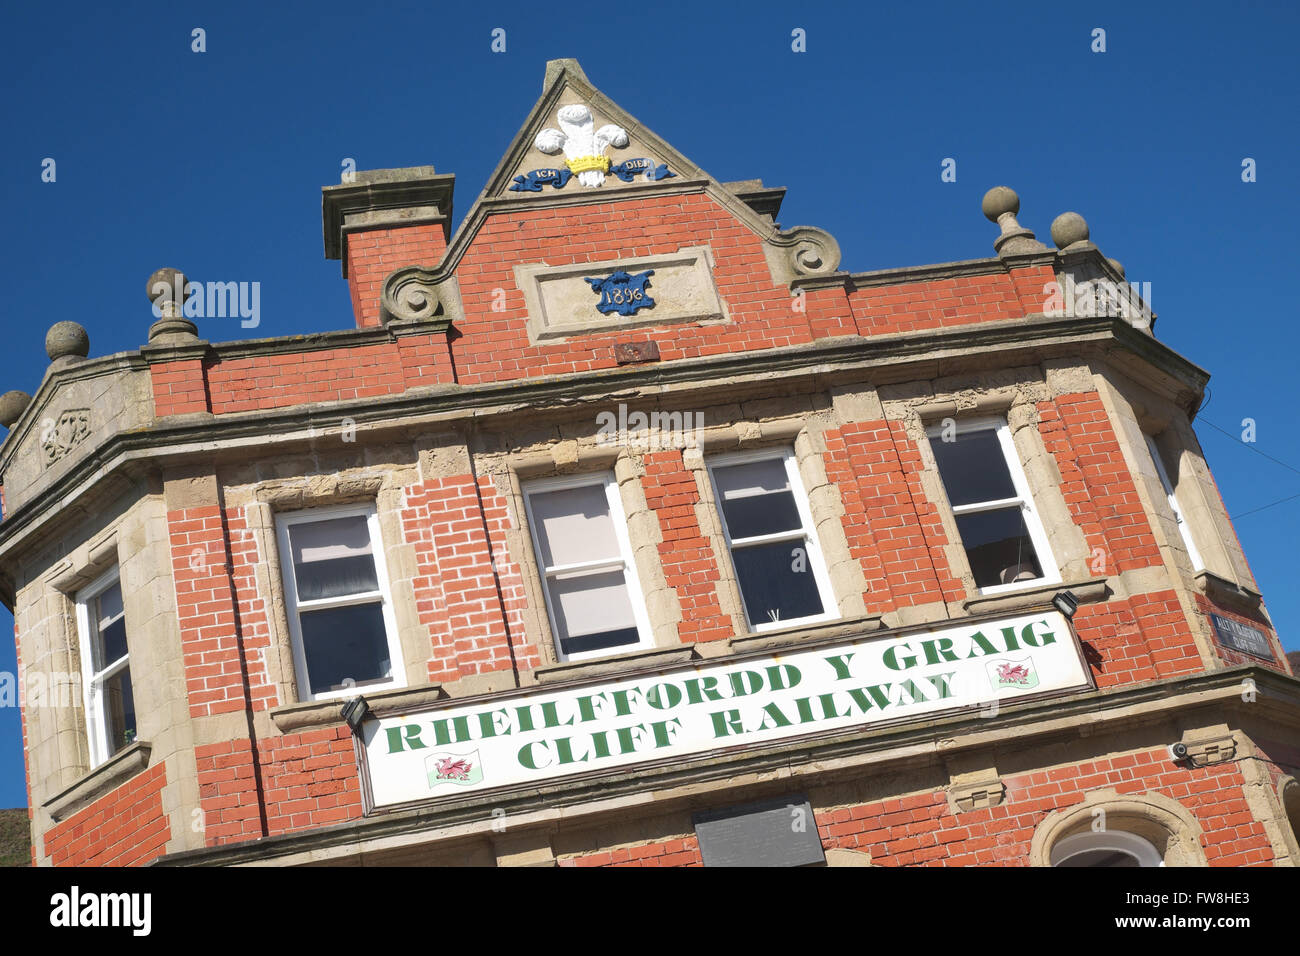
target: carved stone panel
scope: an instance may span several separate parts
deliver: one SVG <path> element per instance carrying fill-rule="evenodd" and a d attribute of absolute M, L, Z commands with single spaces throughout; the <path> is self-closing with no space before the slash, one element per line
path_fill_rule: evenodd
<path fill-rule="evenodd" d="M 49 466 L 63 458 L 90 435 L 90 411 L 84 408 L 64 411 L 53 422 L 43 423 L 42 432 L 42 448 L 44 465 Z"/>

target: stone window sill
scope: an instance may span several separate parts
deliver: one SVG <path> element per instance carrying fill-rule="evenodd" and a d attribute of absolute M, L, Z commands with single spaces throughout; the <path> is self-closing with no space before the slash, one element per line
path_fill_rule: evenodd
<path fill-rule="evenodd" d="M 1013 592 L 969 598 L 963 601 L 964 610 L 973 615 L 978 615 L 1026 609 L 1050 604 L 1053 596 L 1063 591 L 1069 591 L 1076 597 L 1080 605 L 1101 602 L 1107 599 L 1111 592 L 1107 584 L 1107 578 L 1101 577 L 1033 587 Z"/>
<path fill-rule="evenodd" d="M 1197 587 L 1207 598 L 1216 603 L 1231 608 L 1243 610 L 1249 613 L 1258 611 L 1261 605 L 1262 595 L 1247 587 L 1239 585 L 1208 570 L 1202 570 L 1194 576 Z"/>
<path fill-rule="evenodd" d="M 699 656 L 694 645 L 685 644 L 678 647 L 659 647 L 603 658 L 559 663 L 541 666 L 531 671 L 539 684 L 617 675 L 621 676 L 646 671 L 654 671 L 695 660 Z"/>
<path fill-rule="evenodd" d="M 339 697 L 325 700 L 295 703 L 273 709 L 270 713 L 271 720 L 281 732 L 287 733 L 339 724 L 343 723 L 342 708 L 350 698 Z M 371 713 L 377 716 L 401 713 L 430 705 L 449 697 L 441 684 L 428 684 L 368 694 L 359 688 L 356 696 L 364 696 Z"/>
<path fill-rule="evenodd" d="M 858 636 L 866 632 L 883 629 L 884 625 L 881 615 L 867 615 L 849 619 L 838 619 L 821 623 L 739 636 L 730 639 L 731 650 L 737 653 L 759 651 L 809 643 Z"/>
<path fill-rule="evenodd" d="M 60 821 L 84 808 L 100 796 L 120 785 L 147 768 L 152 744 L 142 741 L 136 742 L 86 774 L 73 784 L 44 803 L 43 807 L 55 821 Z"/>

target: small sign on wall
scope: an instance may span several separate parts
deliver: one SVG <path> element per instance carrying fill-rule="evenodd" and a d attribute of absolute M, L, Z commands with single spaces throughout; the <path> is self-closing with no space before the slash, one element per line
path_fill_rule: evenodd
<path fill-rule="evenodd" d="M 824 853 L 809 801 L 801 794 L 761 802 L 696 813 L 692 817 L 704 867 L 789 867 L 825 863 Z"/>
<path fill-rule="evenodd" d="M 1233 619 L 1216 614 L 1210 614 L 1211 621 L 1219 641 L 1222 645 L 1260 659 L 1276 662 L 1267 634 L 1260 630 Z"/>

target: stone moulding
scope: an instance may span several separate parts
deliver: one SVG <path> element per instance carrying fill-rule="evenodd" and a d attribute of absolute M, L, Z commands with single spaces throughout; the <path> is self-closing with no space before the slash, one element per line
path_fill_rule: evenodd
<path fill-rule="evenodd" d="M 718 291 L 713 275 L 714 254 L 708 246 L 687 246 L 674 253 L 556 266 L 538 262 L 514 266 L 515 281 L 525 300 L 528 337 L 532 344 L 564 341 L 571 337 L 653 326 L 659 327 L 688 324 L 722 324 L 730 321 L 726 305 Z M 609 275 L 613 271 L 637 272 L 648 269 L 654 271 L 649 290 L 656 302 L 655 308 L 625 317 L 616 313 L 601 314 L 597 308 L 598 298 L 584 279 Z"/>
<path fill-rule="evenodd" d="M 775 276 L 780 280 L 788 283 L 800 278 L 830 275 L 838 271 L 841 260 L 841 253 L 838 243 L 830 233 L 820 228 L 809 226 L 797 226 L 775 234 L 767 239 L 764 247 L 774 249 L 779 255 L 769 257 L 769 263 Z"/>
<path fill-rule="evenodd" d="M 148 767 L 152 744 L 142 741 L 137 741 L 104 763 L 84 775 L 70 786 L 48 800 L 43 806 L 53 820 L 58 822 L 85 807 L 98 797 L 122 784 Z"/>
<path fill-rule="evenodd" d="M 442 318 L 448 324 L 463 316 L 458 285 L 454 277 L 416 266 L 411 266 L 395 270 L 385 279 L 381 290 L 380 307 L 381 322 L 386 326 L 393 322 L 422 322 Z"/>

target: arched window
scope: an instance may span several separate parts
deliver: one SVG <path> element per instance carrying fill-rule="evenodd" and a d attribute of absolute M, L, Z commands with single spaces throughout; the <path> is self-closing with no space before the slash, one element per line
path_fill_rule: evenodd
<path fill-rule="evenodd" d="M 1175 800 L 1157 792 L 1121 794 L 1109 788 L 1088 792 L 1081 802 L 1049 813 L 1037 826 L 1031 843 L 1029 863 L 1033 866 L 1111 867 L 1207 866 L 1207 862 L 1202 845 L 1203 833 L 1194 815 Z"/>
<path fill-rule="evenodd" d="M 1085 832 L 1062 838 L 1056 842 L 1051 851 L 1050 860 L 1052 867 L 1157 867 L 1165 865 L 1160 853 L 1151 842 L 1136 834 L 1117 831 Z"/>

